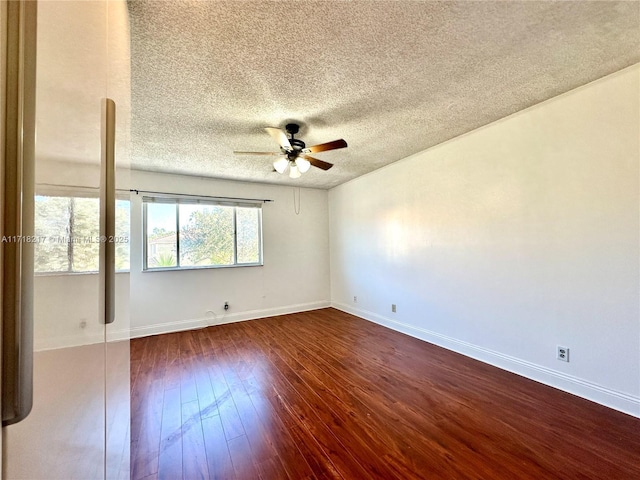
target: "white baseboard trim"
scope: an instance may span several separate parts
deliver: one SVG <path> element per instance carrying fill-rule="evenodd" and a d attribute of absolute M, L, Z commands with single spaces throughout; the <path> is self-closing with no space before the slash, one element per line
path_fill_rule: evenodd
<path fill-rule="evenodd" d="M 210 326 L 219 325 L 262 318 L 326 308 L 330 306 L 330 301 L 321 301 L 302 304 L 297 304 L 273 308 L 247 311 L 216 316 L 209 318 L 190 319 L 146 326 L 132 327 L 130 331 L 130 338 L 135 338 L 166 333 L 202 328 Z"/>
<path fill-rule="evenodd" d="M 107 335 L 107 342 L 120 341 L 147 336 L 202 328 L 211 326 L 243 321 L 326 308 L 330 306 L 330 301 L 319 301 L 302 304 L 297 304 L 271 308 L 241 312 L 236 312 L 224 315 L 194 319 L 189 319 L 146 326 L 133 327 L 128 330 L 112 330 L 108 328 Z M 51 337 L 34 340 L 34 351 L 41 351 L 75 347 L 91 344 L 102 343 L 105 337 L 100 334 L 81 334 L 65 336 Z"/>
<path fill-rule="evenodd" d="M 101 343 L 105 342 L 105 337 L 103 333 L 97 333 L 93 332 L 89 334 L 81 332 L 75 335 L 53 336 L 49 336 L 42 338 L 36 338 L 34 341 L 34 351 L 36 352 L 69 348 Z M 106 338 L 107 342 L 115 342 L 130 340 L 130 333 L 129 329 L 114 329 L 119 324 L 115 323 L 107 327 Z"/>
<path fill-rule="evenodd" d="M 640 397 L 613 390 L 591 382 L 514 357 L 431 331 L 393 320 L 370 311 L 357 308 L 337 302 L 332 302 L 330 306 L 342 311 L 447 349 L 547 385 L 595 402 L 633 416 L 640 418 Z"/>

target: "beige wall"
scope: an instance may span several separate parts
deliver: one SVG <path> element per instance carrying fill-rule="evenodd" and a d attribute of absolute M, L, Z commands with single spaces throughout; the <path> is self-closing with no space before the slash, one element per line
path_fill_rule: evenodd
<path fill-rule="evenodd" d="M 640 416 L 639 143 L 640 121 L 639 86 L 640 66 L 637 65 L 332 189 L 329 194 L 332 303 L 337 307 L 429 341 L 619 409 Z M 570 347 L 570 363 L 556 360 L 556 346 Z M 391 313 L 391 303 L 397 304 L 397 313 Z"/>

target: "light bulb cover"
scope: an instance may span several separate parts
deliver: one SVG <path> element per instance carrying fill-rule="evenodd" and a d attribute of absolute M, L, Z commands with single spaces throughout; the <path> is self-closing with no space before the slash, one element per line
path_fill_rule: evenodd
<path fill-rule="evenodd" d="M 303 158 L 296 158 L 295 163 L 301 173 L 305 173 L 309 170 L 311 165 L 309 161 Z"/>
<path fill-rule="evenodd" d="M 289 176 L 293 179 L 298 178 L 302 175 L 301 174 L 298 167 L 297 167 L 295 163 L 292 163 L 290 170 Z"/>
<path fill-rule="evenodd" d="M 288 159 L 285 157 L 283 157 L 273 163 L 273 166 L 278 173 L 283 174 L 286 170 L 287 167 L 289 163 Z"/>

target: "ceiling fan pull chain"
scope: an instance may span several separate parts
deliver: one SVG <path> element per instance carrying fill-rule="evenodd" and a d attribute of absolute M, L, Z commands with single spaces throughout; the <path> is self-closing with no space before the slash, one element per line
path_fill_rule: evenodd
<path fill-rule="evenodd" d="M 296 187 L 293 188 L 293 193 L 294 211 L 296 215 L 299 215 L 300 213 L 301 202 L 300 201 L 300 187 Z M 298 193 L 297 206 L 296 205 L 296 188 Z"/>

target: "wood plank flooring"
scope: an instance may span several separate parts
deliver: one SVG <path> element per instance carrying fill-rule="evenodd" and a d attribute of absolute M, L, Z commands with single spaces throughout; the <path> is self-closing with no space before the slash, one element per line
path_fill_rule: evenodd
<path fill-rule="evenodd" d="M 325 479 L 555 479 L 640 479 L 640 420 L 332 309 L 308 312 L 131 340 L 132 401 L 131 479 Z"/>

